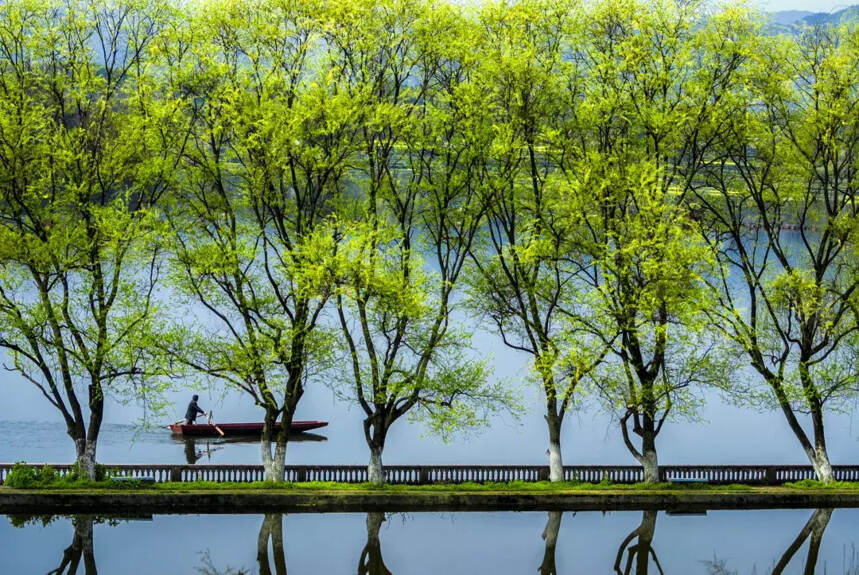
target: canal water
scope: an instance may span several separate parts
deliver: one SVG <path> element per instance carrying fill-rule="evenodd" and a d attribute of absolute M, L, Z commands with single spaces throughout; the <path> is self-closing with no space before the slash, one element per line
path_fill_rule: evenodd
<path fill-rule="evenodd" d="M 0 572 L 12 574 L 76 573 L 81 574 L 145 573 L 214 575 L 355 573 L 371 575 L 394 574 L 610 574 L 796 574 L 859 575 L 859 509 L 821 509 L 811 510 L 714 511 L 699 515 L 672 515 L 657 511 L 587 512 L 538 512 L 367 514 L 165 515 L 130 517 L 0 517 Z"/>

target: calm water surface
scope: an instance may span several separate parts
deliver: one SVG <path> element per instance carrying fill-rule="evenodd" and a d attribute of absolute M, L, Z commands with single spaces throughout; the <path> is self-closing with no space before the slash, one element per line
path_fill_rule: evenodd
<path fill-rule="evenodd" d="M 710 574 L 817 573 L 859 575 L 859 509 L 719 511 L 685 517 L 652 511 L 598 512 L 403 514 L 180 515 L 103 519 L 82 516 L 32 519 L 0 516 L 0 571 L 13 574 L 76 573 L 242 574 L 329 573 L 389 574 L 490 573 L 502 575 L 535 573 Z"/>

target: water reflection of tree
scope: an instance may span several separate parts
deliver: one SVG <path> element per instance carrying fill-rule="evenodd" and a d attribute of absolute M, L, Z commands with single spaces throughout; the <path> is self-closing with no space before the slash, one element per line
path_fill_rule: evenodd
<path fill-rule="evenodd" d="M 366 522 L 367 532 L 367 542 L 360 556 L 358 567 L 358 575 L 392 575 L 390 570 L 386 567 L 382 556 L 379 532 L 382 524 L 385 520 L 385 516 L 383 512 L 371 512 L 367 514 Z"/>
<path fill-rule="evenodd" d="M 834 509 L 816 509 L 800 532 L 783 554 L 773 570 L 771 575 L 780 575 L 784 570 L 807 539 L 810 539 L 809 549 L 803 572 L 804 575 L 814 575 L 823 536 Z"/>
<path fill-rule="evenodd" d="M 651 556 L 660 575 L 664 574 L 652 545 L 658 511 L 644 511 L 641 524 L 625 538 L 618 549 L 614 569 L 618 575 L 629 575 L 633 572 L 637 575 L 647 575 Z M 625 550 L 627 554 L 626 564 L 622 565 Z M 634 546 L 632 543 L 637 538 Z"/>
<path fill-rule="evenodd" d="M 803 571 L 803 575 L 814 575 L 824 532 L 830 520 L 833 509 L 817 509 L 803 527 L 797 536 L 782 555 L 772 570 L 771 575 L 781 575 L 807 539 L 810 539 L 809 550 Z M 724 561 L 714 557 L 713 561 L 707 561 L 703 562 L 707 569 L 707 573 L 711 575 L 736 575 L 737 571 L 729 570 Z M 851 567 L 846 570 L 845 575 L 859 575 L 859 570 L 855 571 Z"/>
<path fill-rule="evenodd" d="M 74 534 L 72 543 L 64 550 L 62 560 L 58 568 L 51 571 L 47 575 L 75 575 L 78 571 L 82 558 L 85 575 L 97 575 L 97 571 L 93 546 L 93 532 L 94 518 L 85 516 L 77 516 L 72 519 Z"/>
<path fill-rule="evenodd" d="M 541 575 L 556 575 L 557 571 L 555 554 L 556 550 L 556 545 L 562 517 L 563 513 L 559 511 L 550 511 L 548 514 L 547 524 L 541 536 L 545 542 L 545 548 L 543 561 L 538 570 Z"/>
<path fill-rule="evenodd" d="M 265 514 L 259 533 L 257 547 L 257 557 L 260 575 L 287 575 L 285 556 L 283 534 L 283 514 Z M 272 572 L 271 563 L 269 559 L 269 541 L 271 541 L 271 546 L 273 558 L 274 570 Z"/>
<path fill-rule="evenodd" d="M 260 575 L 287 575 L 284 546 L 283 531 L 283 514 L 265 514 L 259 532 L 257 542 L 257 560 Z M 235 569 L 228 567 L 220 569 L 215 566 L 208 552 L 204 552 L 202 559 L 202 567 L 198 567 L 197 571 L 203 575 L 248 575 L 251 571 L 245 568 Z M 271 556 L 269 551 L 271 546 Z"/>

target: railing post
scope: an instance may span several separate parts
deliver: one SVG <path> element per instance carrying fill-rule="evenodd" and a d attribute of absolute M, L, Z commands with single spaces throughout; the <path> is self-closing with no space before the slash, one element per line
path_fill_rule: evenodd
<path fill-rule="evenodd" d="M 777 474 L 775 466 L 767 466 L 765 469 L 764 479 L 764 483 L 768 485 L 772 485 L 777 483 Z"/>
<path fill-rule="evenodd" d="M 550 471 L 548 466 L 543 466 L 539 468 L 538 477 L 541 482 L 542 481 L 548 481 L 550 476 Z"/>
<path fill-rule="evenodd" d="M 182 482 L 182 469 L 178 467 L 173 467 L 170 471 L 170 482 Z"/>

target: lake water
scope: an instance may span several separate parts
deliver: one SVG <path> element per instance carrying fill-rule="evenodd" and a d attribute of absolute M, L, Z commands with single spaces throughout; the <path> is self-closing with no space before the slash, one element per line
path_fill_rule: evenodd
<path fill-rule="evenodd" d="M 42 525 L 43 518 L 24 523 L 22 517 L 0 517 L 0 572 L 18 574 L 72 573 L 71 564 L 77 564 L 77 574 L 109 573 L 208 574 L 212 575 L 357 573 L 362 574 L 528 574 L 582 573 L 746 575 L 816 573 L 832 575 L 859 575 L 859 510 L 853 509 L 822 510 L 711 511 L 704 515 L 681 516 L 652 511 L 594 512 L 535 512 L 382 514 L 158 515 L 150 517 L 99 519 L 88 517 L 57 517 Z"/>
<path fill-rule="evenodd" d="M 667 422 L 657 441 L 662 464 L 809 464 L 781 413 L 743 409 L 724 402 L 716 393 L 707 393 L 707 402 L 698 420 Z M 547 434 L 536 390 L 528 386 L 525 390 L 527 410 L 518 421 L 504 414 L 493 418 L 488 428 L 460 435 L 447 442 L 428 434 L 423 427 L 404 418 L 396 423 L 389 434 L 383 460 L 388 464 L 546 464 Z M 172 438 L 166 424 L 174 420 L 151 420 L 149 430 L 132 423 L 141 415 L 135 408 L 111 402 L 107 408 L 107 421 L 100 434 L 98 458 L 103 463 L 215 463 L 260 464 L 260 449 L 255 441 L 239 443 L 199 440 L 191 444 Z M 58 414 L 40 398 L 30 396 L 30 386 L 0 378 L 0 462 L 28 461 L 33 462 L 71 463 L 74 458 L 74 447 Z M 362 430 L 362 411 L 338 399 L 324 386 L 309 387 L 301 403 L 295 419 L 320 419 L 330 423 L 305 441 L 290 443 L 287 455 L 289 464 L 366 464 L 369 457 Z M 566 465 L 636 464 L 624 445 L 617 421 L 597 409 L 589 408 L 581 412 L 569 414 L 564 424 L 562 448 Z M 859 427 L 852 412 L 831 414 L 827 417 L 828 447 L 834 464 L 856 464 L 859 460 Z M 203 408 L 214 407 L 217 421 L 261 421 L 261 413 L 243 397 L 233 394 L 222 397 L 204 395 Z M 171 398 L 179 411 L 184 411 L 188 393 L 174 393 Z"/>

